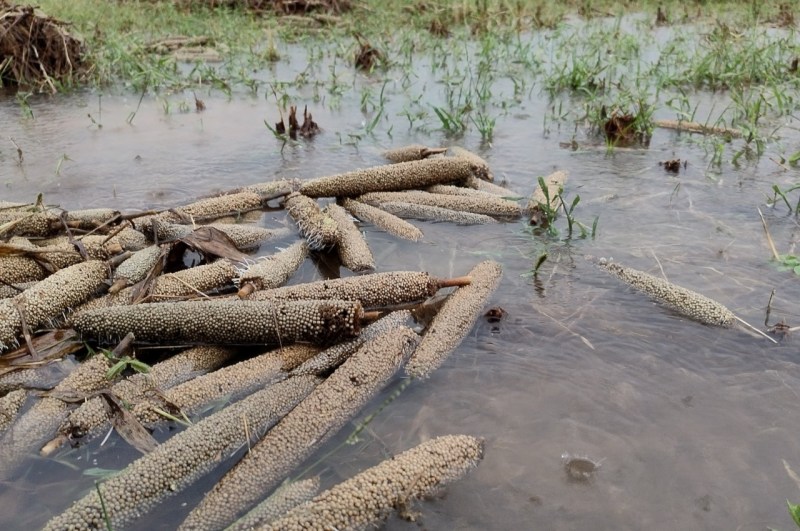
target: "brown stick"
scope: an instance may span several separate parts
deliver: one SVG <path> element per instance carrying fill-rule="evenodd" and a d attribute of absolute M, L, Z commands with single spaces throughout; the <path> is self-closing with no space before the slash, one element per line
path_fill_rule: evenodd
<path fill-rule="evenodd" d="M 472 276 L 462 276 L 449 279 L 438 279 L 439 288 L 458 287 L 462 287 L 471 284 L 472 280 Z"/>

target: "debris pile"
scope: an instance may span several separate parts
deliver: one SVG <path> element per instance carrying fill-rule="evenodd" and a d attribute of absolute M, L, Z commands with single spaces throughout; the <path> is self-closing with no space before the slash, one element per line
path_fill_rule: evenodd
<path fill-rule="evenodd" d="M 30 87 L 36 90 L 56 92 L 59 85 L 68 84 L 85 70 L 82 40 L 68 32 L 68 23 L 49 17 L 33 6 L 13 4 L 7 0 L 0 0 L 0 81 L 2 85 Z"/>
<path fill-rule="evenodd" d="M 524 209 L 503 188 L 476 189 L 492 175 L 485 160 L 466 151 L 412 146 L 387 153 L 388 158 L 404 161 L 299 182 L 287 180 L 252 185 L 161 211 L 126 213 L 105 209 L 71 211 L 46 204 L 42 198 L 31 204 L 0 203 L 0 360 L 7 360 L 0 374 L 2 409 L 0 472 L 12 477 L 35 452 L 48 457 L 67 446 L 83 444 L 113 427 L 124 441 L 145 454 L 48 522 L 47 529 L 92 529 L 107 525 L 124 526 L 212 471 L 220 458 L 239 461 L 189 514 L 181 529 L 220 528 L 233 525 L 272 493 L 305 460 L 358 414 L 401 370 L 418 379 L 427 378 L 455 350 L 483 312 L 503 273 L 498 262 L 483 261 L 457 278 L 440 278 L 421 271 L 380 271 L 361 227 L 367 223 L 412 241 L 425 237 L 420 228 L 390 213 L 395 203 L 439 212 L 428 219 L 465 221 L 476 215 L 494 222 L 520 217 Z M 295 502 L 276 502 L 281 511 L 259 508 L 244 521 L 277 522 L 296 504 L 331 514 L 331 522 L 346 522 L 348 512 L 359 511 L 358 525 L 379 521 L 393 510 L 463 475 L 482 458 L 483 442 L 469 436 L 450 436 L 425 443 L 313 499 L 316 482 Z M 41 368 L 72 354 L 82 363 L 43 397 L 26 391 L 26 386 L 41 385 Z M 291 279 L 308 259 L 323 259 L 352 272 L 343 277 L 291 284 Z M 147 430 L 159 425 L 200 417 L 224 396 L 223 408 L 159 445 Z M 383 478 L 395 485 L 366 506 L 350 506 L 349 488 Z M 414 321 L 412 309 L 434 297 L 446 301 L 433 321 Z M 283 208 L 283 227 L 266 228 L 243 220 L 262 220 L 249 214 Z M 259 260 L 246 253 L 277 242 L 282 246 Z M 250 448 L 245 456 L 235 451 L 244 445 Z M 308 517 L 292 512 L 288 520 Z"/>

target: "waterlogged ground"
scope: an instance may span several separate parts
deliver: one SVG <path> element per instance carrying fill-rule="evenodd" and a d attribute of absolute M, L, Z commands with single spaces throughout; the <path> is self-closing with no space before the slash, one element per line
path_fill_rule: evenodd
<path fill-rule="evenodd" d="M 379 164 L 381 150 L 417 141 L 431 146 L 460 144 L 486 157 L 498 179 L 522 197 L 530 194 L 538 177 L 559 169 L 568 171 L 567 200 L 580 196 L 574 218 L 590 227 L 597 217 L 596 237 L 568 237 L 564 216 L 557 223 L 558 235 L 530 231 L 523 221 L 470 227 L 420 222 L 426 236 L 419 244 L 400 241 L 369 226 L 364 227 L 380 270 L 426 270 L 438 276 L 458 276 L 486 257 L 502 262 L 505 276 L 491 303 L 507 311 L 507 319 L 493 325 L 482 318 L 452 357 L 426 382 L 414 382 L 385 405 L 404 381 L 398 378 L 352 423 L 301 468 L 330 485 L 435 435 L 464 432 L 486 438 L 486 459 L 468 478 L 447 488 L 442 497 L 420 505 L 421 523 L 390 520 L 387 529 L 792 529 L 784 500 L 800 500 L 800 486 L 787 470 L 800 471 L 800 373 L 796 340 L 790 335 L 778 345 L 744 331 L 716 329 L 691 322 L 658 305 L 594 267 L 584 255 L 606 256 L 698 291 L 728 306 L 745 321 L 763 329 L 767 300 L 775 288 L 770 325 L 782 319 L 792 326 L 799 322 L 800 279 L 773 263 L 757 209 L 762 209 L 779 253 L 793 253 L 799 225 L 784 203 L 772 204 L 772 185 L 787 189 L 798 179 L 798 170 L 780 161 L 782 154 L 798 150 L 800 138 L 790 118 L 772 118 L 769 129 L 780 127 L 759 156 L 746 153 L 731 162 L 745 141 L 727 143 L 656 129 L 648 148 L 607 149 L 603 140 L 571 121 L 552 121 L 554 106 L 575 110 L 585 103 L 568 97 L 551 101 L 530 78 L 496 78 L 492 94 L 514 95 L 514 80 L 527 86 L 504 111 L 496 96 L 489 112 L 496 119 L 491 142 L 483 142 L 475 123 L 461 136 L 448 136 L 430 108 L 444 104 L 442 81 L 433 70 L 436 54 L 420 56 L 409 90 L 400 88 L 402 73 L 369 77 L 326 57 L 308 75 L 328 79 L 322 85 L 286 86 L 292 103 L 306 104 L 324 131 L 311 141 L 281 143 L 264 126 L 279 119 L 274 95 L 197 91 L 207 110 L 197 113 L 191 91 L 145 97 L 130 124 L 139 96 L 90 93 L 27 99 L 32 119 L 12 96 L 0 101 L 4 133 L 0 143 L 1 199 L 26 202 L 42 192 L 46 201 L 70 208 L 109 206 L 128 211 L 177 205 L 202 195 L 278 177 L 312 177 Z M 137 455 L 113 434 L 102 448 L 99 440 L 50 460 L 32 458 L 22 475 L 0 485 L 0 528 L 36 529 L 92 487 L 98 473 L 121 468 Z M 174 529 L 219 473 L 137 521 L 136 529 Z M 700 121 L 732 108 L 730 93 L 690 92 L 688 98 Z M 280 84 L 306 69 L 304 48 L 286 48 L 283 60 L 261 75 Z M 566 475 L 561 456 L 565 453 L 593 458 L 602 465 L 590 482 L 575 482 Z M 386 405 L 350 445 L 344 442 L 364 417 Z M 268 227 L 291 225 L 282 212 L 270 212 L 258 222 Z M 373 102 L 363 106 L 364 94 L 377 99 L 384 84 L 388 89 L 377 121 Z M 344 90 L 333 94 L 328 84 L 331 68 L 339 69 Z M 666 172 L 659 162 L 676 158 L 686 162 L 677 175 Z M 297 280 L 312 280 L 322 274 L 309 263 L 300 272 Z M 535 277 L 531 268 L 545 251 L 548 257 Z M 675 112 L 661 107 L 657 118 L 675 118 Z M 426 117 L 408 118 L 416 108 L 427 109 Z M 9 136 L 23 151 L 21 164 Z M 414 90 L 422 96 L 413 103 L 407 97 Z"/>

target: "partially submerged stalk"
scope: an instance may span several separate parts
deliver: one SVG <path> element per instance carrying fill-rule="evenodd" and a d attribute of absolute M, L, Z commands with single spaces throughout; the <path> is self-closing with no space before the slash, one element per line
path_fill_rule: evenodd
<path fill-rule="evenodd" d="M 725 306 L 711 299 L 691 290 L 676 285 L 653 275 L 602 259 L 594 262 L 602 269 L 636 289 L 646 294 L 681 314 L 700 323 L 728 328 L 733 326 L 737 320 L 736 316 Z"/>

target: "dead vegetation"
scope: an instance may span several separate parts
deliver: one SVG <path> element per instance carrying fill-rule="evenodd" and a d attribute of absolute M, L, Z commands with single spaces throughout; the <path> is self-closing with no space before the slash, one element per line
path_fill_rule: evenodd
<path fill-rule="evenodd" d="M 49 17 L 34 7 L 17 5 L 4 0 L 0 0 L 0 84 L 18 87 L 28 87 L 41 91 L 56 92 L 59 85 L 68 84 L 85 71 L 86 66 L 82 57 L 83 51 L 83 41 L 68 32 L 68 23 Z"/>
<path fill-rule="evenodd" d="M 304 109 L 302 126 L 297 119 L 297 106 L 291 106 L 288 118 L 288 135 L 292 140 L 296 140 L 298 136 L 309 139 L 313 137 L 322 130 L 313 119 L 312 115 L 308 112 L 307 105 Z M 284 118 L 281 114 L 281 120 L 275 124 L 275 133 L 279 135 L 287 135 L 287 128 Z"/>
<path fill-rule="evenodd" d="M 257 12 L 275 12 L 286 15 L 319 14 L 339 14 L 349 11 L 353 6 L 349 0 L 179 0 L 184 7 L 203 6 L 215 8 L 221 7 L 232 8 L 242 8 Z"/>

